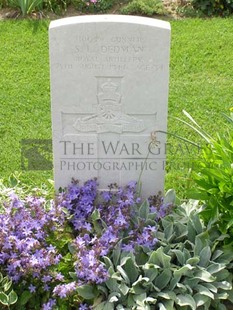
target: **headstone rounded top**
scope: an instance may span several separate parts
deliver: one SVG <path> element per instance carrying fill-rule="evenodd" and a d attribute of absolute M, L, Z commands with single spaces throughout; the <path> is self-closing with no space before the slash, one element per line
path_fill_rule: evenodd
<path fill-rule="evenodd" d="M 59 19 L 51 22 L 50 25 L 50 29 L 57 27 L 64 26 L 69 26 L 73 24 L 94 23 L 118 23 L 135 24 L 139 24 L 149 26 L 162 28 L 171 30 L 170 29 L 170 23 L 168 22 L 152 18 L 135 16 L 131 16 L 127 15 L 128 16 L 120 15 L 87 15 L 83 16 L 78 16 Z"/>

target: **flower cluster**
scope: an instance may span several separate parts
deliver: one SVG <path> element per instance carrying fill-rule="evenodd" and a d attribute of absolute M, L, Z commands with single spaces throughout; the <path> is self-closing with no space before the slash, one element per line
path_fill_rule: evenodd
<path fill-rule="evenodd" d="M 108 278 L 108 274 L 103 264 L 100 260 L 100 254 L 102 245 L 96 237 L 91 239 L 89 235 L 87 233 L 82 237 L 77 237 L 73 244 L 76 249 L 77 260 L 75 266 L 76 271 L 78 280 L 80 284 L 87 283 L 85 282 L 100 283 L 105 282 Z"/>
<path fill-rule="evenodd" d="M 4 205 L 4 213 L 0 214 L 0 264 L 14 282 L 18 282 L 23 278 L 24 280 L 30 277 L 41 280 L 45 290 L 47 289 L 50 278 L 48 267 L 52 265 L 56 265 L 60 260 L 61 257 L 54 246 L 46 242 L 46 238 L 49 231 L 55 230 L 57 224 L 62 225 L 64 218 L 62 211 L 51 202 L 49 210 L 46 210 L 45 205 L 45 199 L 41 198 L 37 198 L 29 196 L 24 200 L 20 200 L 17 195 L 11 192 L 8 203 Z M 31 285 L 31 291 L 33 291 L 33 285 Z"/>
<path fill-rule="evenodd" d="M 11 278 L 19 293 L 22 293 L 25 289 L 29 292 L 31 297 L 38 293 L 46 295 L 42 305 L 39 301 L 42 310 L 51 310 L 56 307 L 64 309 L 67 305 L 82 309 L 89 309 L 89 305 L 82 302 L 78 295 L 78 286 L 88 284 L 94 285 L 108 281 L 109 275 L 104 263 L 106 255 L 110 258 L 116 247 L 125 252 L 137 252 L 142 247 L 153 250 L 157 242 L 156 235 L 156 222 L 169 211 L 170 206 L 157 197 L 151 197 L 148 204 L 143 204 L 137 194 L 137 182 L 130 182 L 125 188 L 119 187 L 115 184 L 110 185 L 108 191 L 98 191 L 97 179 L 92 179 L 81 185 L 76 180 L 64 191 L 59 194 L 54 201 L 46 201 L 46 199 L 28 196 L 21 200 L 16 194 L 11 193 L 0 214 L 0 262 L 1 270 Z M 32 300 L 29 307 L 39 306 Z M 150 221 L 142 215 L 150 213 Z"/>
<path fill-rule="evenodd" d="M 97 196 L 97 184 L 96 180 L 90 180 L 80 187 L 77 181 L 73 181 L 73 183 L 68 187 L 66 191 L 60 194 L 58 198 L 58 206 L 62 208 L 63 207 L 67 209 L 72 216 L 71 221 L 76 231 L 80 231 L 84 229 L 91 232 L 91 224 L 87 221 L 89 216 L 92 212 L 94 207 L 94 202 Z"/>
<path fill-rule="evenodd" d="M 55 287 L 53 291 L 54 295 L 56 296 L 56 295 L 60 297 L 61 298 L 65 298 L 70 295 L 75 291 L 77 287 L 77 283 L 74 281 L 72 282 L 71 282 L 67 284 L 60 284 Z"/>
<path fill-rule="evenodd" d="M 100 1 L 98 0 L 82 0 L 83 2 L 83 4 L 84 2 L 87 7 L 91 5 L 95 5 Z"/>
<path fill-rule="evenodd" d="M 98 194 L 98 185 L 96 180 L 89 180 L 82 186 L 77 182 L 73 182 L 64 193 L 60 195 L 58 202 L 62 207 L 66 207 L 71 217 L 70 220 L 77 236 L 72 244 L 74 252 L 76 256 L 75 269 L 80 284 L 91 283 L 101 283 L 107 280 L 108 276 L 107 272 L 102 262 L 102 257 L 108 255 L 121 240 L 122 251 L 133 251 L 139 246 L 146 247 L 150 249 L 154 248 L 157 242 L 155 237 L 156 227 L 145 224 L 145 219 L 139 218 L 138 211 L 139 205 L 141 201 L 136 194 L 137 182 L 131 182 L 124 188 L 118 186 L 114 184 L 110 185 L 108 191 L 104 191 Z M 154 216 L 155 220 L 162 216 L 166 207 L 162 204 L 159 209 L 158 205 Z M 153 211 L 153 204 L 150 208 Z M 150 201 L 155 202 L 155 199 Z"/>
<path fill-rule="evenodd" d="M 160 193 L 158 195 L 150 196 L 148 200 L 150 204 L 150 212 L 155 214 L 155 217 L 157 221 L 169 214 L 173 205 L 171 202 L 164 203 L 164 198 L 163 198 Z"/>

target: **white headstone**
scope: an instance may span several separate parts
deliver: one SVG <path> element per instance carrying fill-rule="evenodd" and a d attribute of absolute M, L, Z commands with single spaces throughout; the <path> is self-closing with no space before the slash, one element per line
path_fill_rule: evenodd
<path fill-rule="evenodd" d="M 164 183 L 165 145 L 166 135 L 155 131 L 166 131 L 167 125 L 167 113 L 169 70 L 170 32 L 170 23 L 156 19 L 132 16 L 99 15 L 74 17 L 52 21 L 50 25 L 50 55 L 52 112 L 54 165 L 55 188 L 65 187 L 70 183 L 72 178 L 84 181 L 97 176 L 101 189 L 106 189 L 108 184 L 115 183 L 124 185 L 131 181 L 142 180 L 142 196 L 154 194 L 163 189 Z"/>

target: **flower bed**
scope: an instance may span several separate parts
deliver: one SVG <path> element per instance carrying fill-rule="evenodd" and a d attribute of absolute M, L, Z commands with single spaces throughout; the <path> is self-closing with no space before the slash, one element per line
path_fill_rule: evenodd
<path fill-rule="evenodd" d="M 174 191 L 169 191 L 164 199 L 158 195 L 142 201 L 138 195 L 136 182 L 131 182 L 124 188 L 120 188 L 115 184 L 109 185 L 109 191 L 98 192 L 97 180 L 90 180 L 82 185 L 75 181 L 53 200 L 33 195 L 24 195 L 20 198 L 10 190 L 6 200 L 2 205 L 2 211 L 0 217 L 0 262 L 2 275 L 1 282 L 0 303 L 4 306 L 19 310 L 28 309 L 97 309 L 182 309 L 209 309 L 213 306 L 217 309 L 225 309 L 222 300 L 227 300 L 231 296 L 232 280 L 230 271 L 232 256 L 227 250 L 221 247 L 222 242 L 225 237 L 220 234 L 212 222 L 206 226 L 200 219 L 199 214 L 200 208 L 197 202 L 191 201 L 179 206 L 175 206 Z"/>

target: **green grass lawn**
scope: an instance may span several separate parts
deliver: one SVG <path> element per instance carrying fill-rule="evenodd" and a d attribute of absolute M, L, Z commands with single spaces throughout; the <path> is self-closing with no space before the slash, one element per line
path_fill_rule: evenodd
<path fill-rule="evenodd" d="M 21 172 L 21 182 L 31 182 L 39 185 L 52 177 L 52 171 L 21 171 L 21 139 L 51 139 L 49 74 L 48 33 L 49 21 L 32 21 L 26 20 L 10 21 L 0 21 L 0 36 L 1 40 L 0 51 L 0 137 L 1 141 L 0 148 L 0 178 L 8 178 L 12 172 Z M 174 117 L 182 117 L 182 109 L 186 110 L 210 133 L 214 135 L 217 131 L 224 131 L 224 122 L 220 112 L 228 112 L 233 103 L 233 18 L 226 19 L 215 18 L 211 19 L 190 19 L 171 21 L 172 35 L 170 70 L 169 118 L 168 131 L 198 141 L 193 132 L 177 121 Z M 184 162 L 189 157 L 193 158 L 197 157 L 197 150 L 190 146 L 186 147 L 177 139 L 169 137 L 167 178 L 166 176 L 166 188 L 174 187 L 182 194 L 187 185 L 188 169 Z"/>

